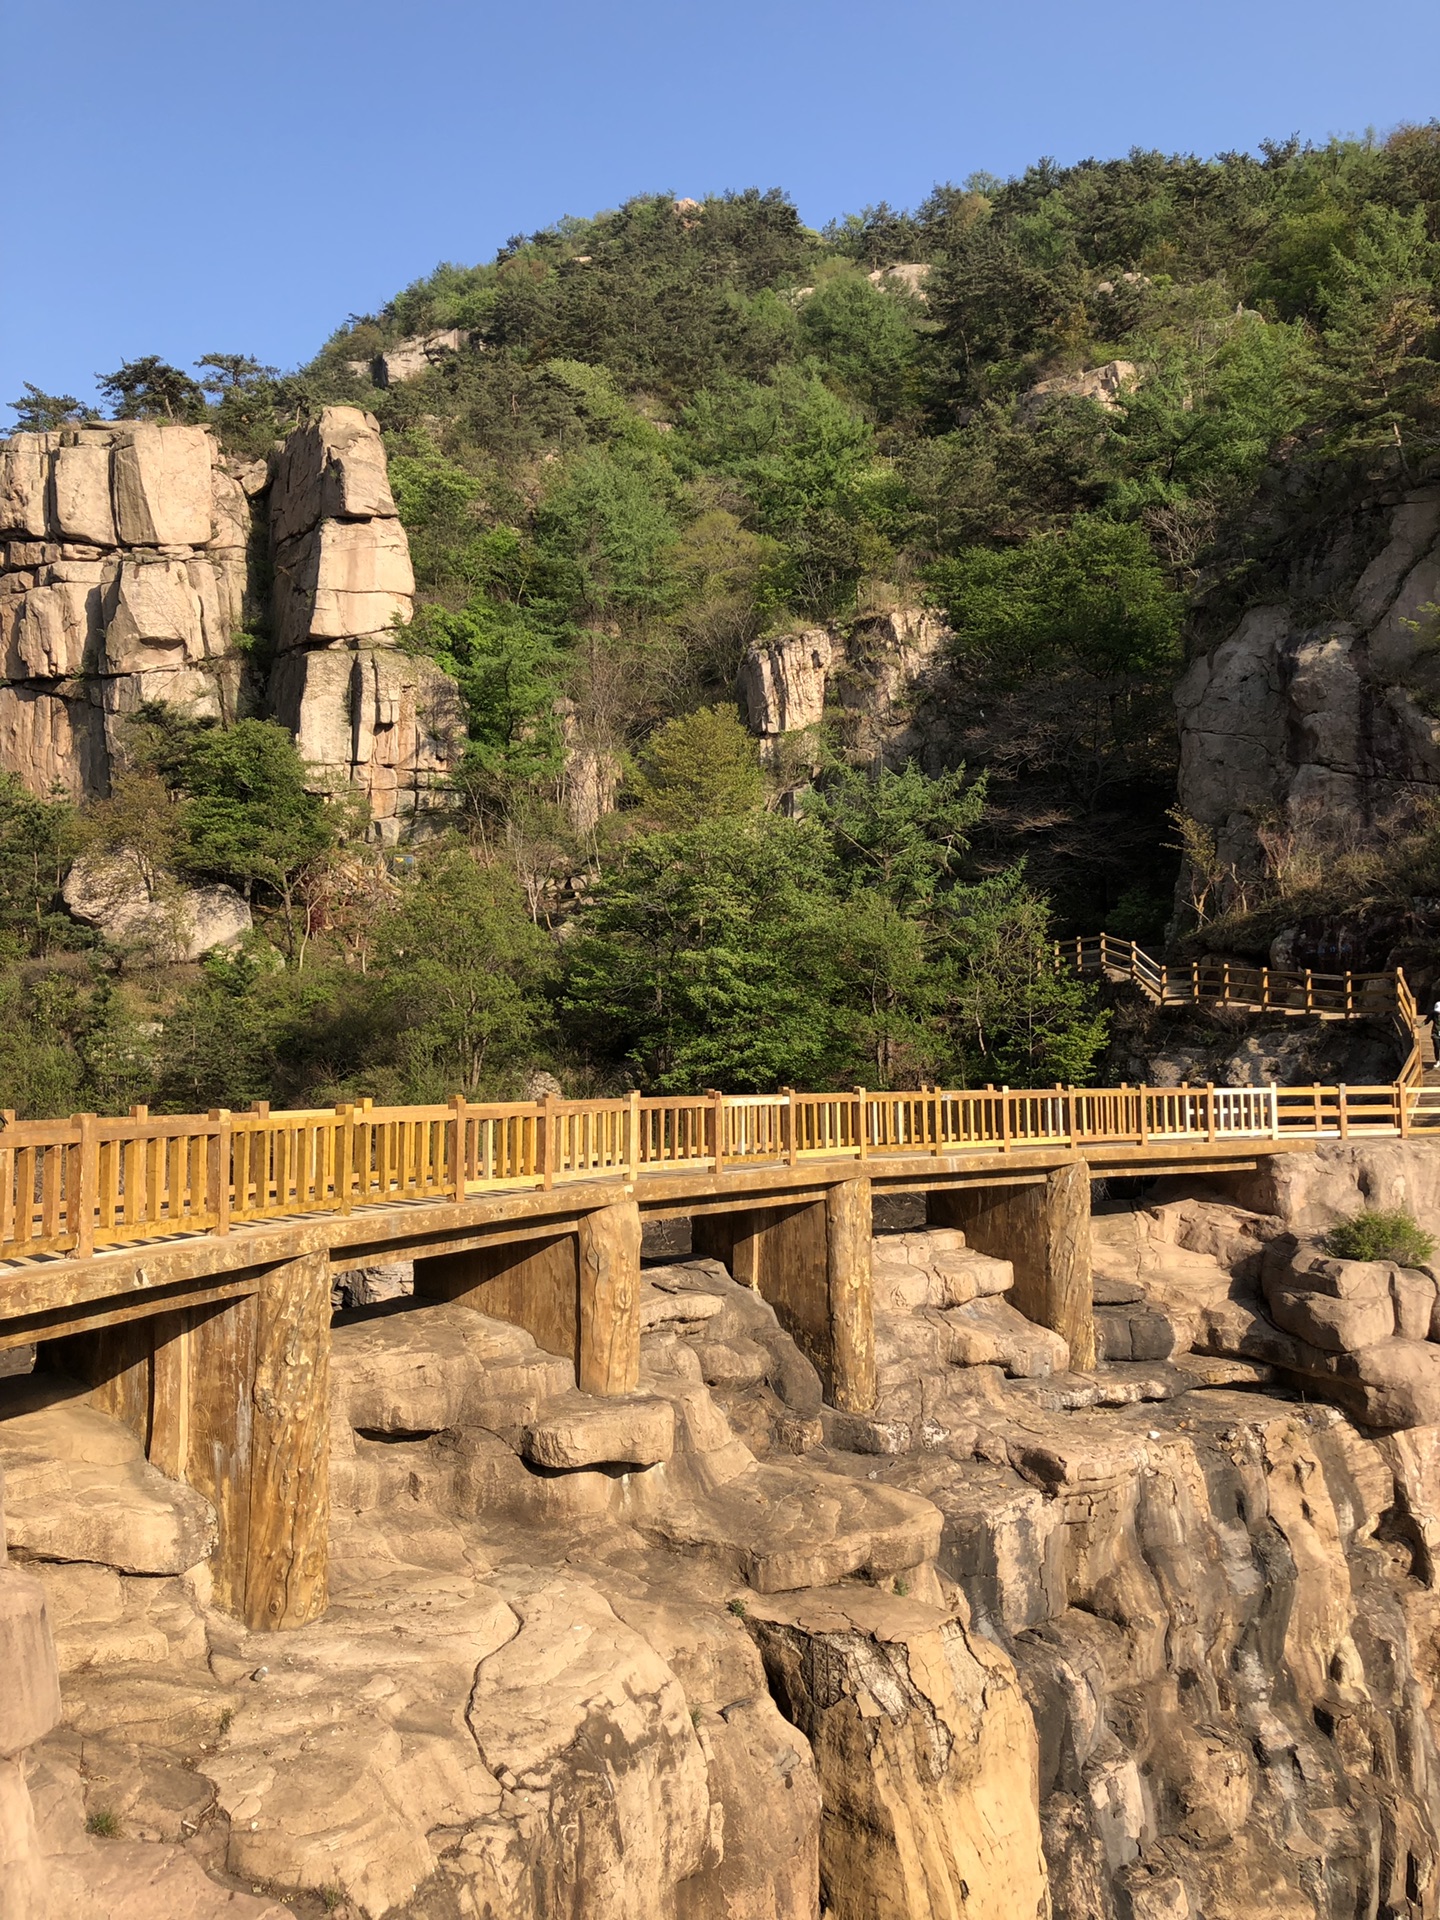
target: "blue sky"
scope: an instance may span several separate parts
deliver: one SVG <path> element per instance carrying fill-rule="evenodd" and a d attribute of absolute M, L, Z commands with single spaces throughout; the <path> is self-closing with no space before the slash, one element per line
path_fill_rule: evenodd
<path fill-rule="evenodd" d="M 3 144 L 7 199 L 0 323 L 0 397 L 18 395 L 21 381 L 89 398 L 94 371 L 152 351 L 185 366 L 208 351 L 243 351 L 285 368 L 307 359 L 347 313 L 369 311 L 440 260 L 479 261 L 510 236 L 650 190 L 692 195 L 751 185 L 784 187 L 811 224 L 878 200 L 913 206 L 935 183 L 983 169 L 1004 175 L 1047 153 L 1064 162 L 1146 146 L 1211 153 L 1290 134 L 1362 133 L 1440 112 L 1440 7 L 1435 0 L 1390 0 L 1380 8 L 1333 0 L 1095 0 L 1087 7 L 930 0 L 729 0 L 709 7 L 538 0 L 502 8 L 481 0 L 252 0 L 238 8 L 197 0 L 9 0 Z"/>

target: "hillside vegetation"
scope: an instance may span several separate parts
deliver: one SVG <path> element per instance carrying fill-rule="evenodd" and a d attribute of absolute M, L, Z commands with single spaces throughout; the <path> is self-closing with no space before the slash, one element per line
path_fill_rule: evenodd
<path fill-rule="evenodd" d="M 470 737 L 453 837 L 390 859 L 367 847 L 352 808 L 307 797 L 301 770 L 264 799 L 287 819 L 251 831 L 257 798 L 230 769 L 241 750 L 159 714 L 137 731 L 134 776 L 91 818 L 8 794 L 1 846 L 10 1004 L 0 1098 L 31 1110 L 147 1098 L 172 1105 L 513 1090 L 542 1062 L 572 1087 L 1080 1080 L 1103 1045 L 1105 1024 L 1081 988 L 1036 974 L 1050 926 L 1160 937 L 1175 875 L 1173 684 L 1185 647 L 1262 590 L 1271 553 L 1349 488 L 1425 474 L 1440 441 L 1440 124 L 1374 142 L 1286 143 L 1208 161 L 1150 153 L 940 188 L 913 214 L 880 206 L 811 232 L 778 191 L 678 202 L 660 195 L 511 241 L 488 264 L 443 267 L 336 334 L 308 367 L 285 377 L 237 355 L 209 355 L 193 378 L 151 359 L 121 367 L 106 388 L 117 413 L 212 419 L 230 446 L 256 453 L 320 403 L 359 403 L 379 416 L 423 601 L 405 642 L 445 664 L 463 689 Z M 744 651 L 767 635 L 920 603 L 944 613 L 954 649 L 926 767 L 855 768 L 837 716 L 813 789 L 782 763 L 764 769 L 732 711 Z M 75 845 L 158 833 L 165 872 L 236 881 L 260 908 L 260 927 L 239 957 L 184 974 L 117 970 L 56 910 L 55 885 Z M 559 803 L 567 740 L 622 763 L 622 807 L 578 838 Z M 414 379 L 377 387 L 370 367 L 400 340 L 452 328 L 461 342 Z M 52 425 L 75 403 L 30 390 L 21 419 Z"/>

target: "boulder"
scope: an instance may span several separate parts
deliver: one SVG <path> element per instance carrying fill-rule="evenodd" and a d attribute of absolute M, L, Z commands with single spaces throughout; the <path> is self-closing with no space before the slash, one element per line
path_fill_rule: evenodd
<path fill-rule="evenodd" d="M 22 431 L 0 445 L 0 534 L 34 540 L 44 540 L 47 530 L 46 500 L 49 475 L 49 451 L 55 436 Z"/>
<path fill-rule="evenodd" d="M 276 550 L 275 581 L 278 642 L 284 648 L 388 633 L 396 622 L 410 619 L 415 584 L 406 535 L 397 519 L 329 520 Z"/>
<path fill-rule="evenodd" d="M 91 1562 L 136 1574 L 179 1574 L 205 1560 L 216 1541 L 215 1516 L 208 1502 L 191 1487 L 168 1480 L 146 1462 L 140 1443 L 113 1418 L 86 1403 L 84 1388 L 58 1374 L 0 1382 L 0 1462 L 5 1474 L 5 1524 L 7 1544 L 34 1559 Z"/>
<path fill-rule="evenodd" d="M 0 1760 L 10 1760 L 38 1742 L 60 1722 L 60 1700 L 58 1670 L 46 1610 L 45 1591 L 40 1581 L 14 1564 L 0 1561 L 0 1670 L 5 1676 L 5 1688 L 0 1694 Z"/>
<path fill-rule="evenodd" d="M 75 918 L 96 928 L 111 945 L 173 962 L 191 962 L 218 948 L 235 946 L 253 926 L 251 909 L 239 893 L 223 884 L 187 888 L 151 872 L 135 853 L 124 851 L 83 855 L 73 864 L 61 890 L 66 907 Z"/>
<path fill-rule="evenodd" d="M 882 1914 L 965 1915 L 970 1920 L 1027 1920 L 1050 1909 L 1039 1819 L 1039 1762 L 1035 1726 L 1010 1659 L 946 1609 L 876 1591 L 850 1587 L 752 1603 L 747 1618 L 781 1709 L 810 1741 L 822 1789 L 821 1876 L 835 1920 Z"/>
<path fill-rule="evenodd" d="M 201 604 L 182 560 L 123 560 L 105 601 L 104 670 L 116 674 L 141 671 L 156 663 L 154 655 L 176 653 L 187 662 L 204 658 Z"/>
<path fill-rule="evenodd" d="M 378 354 L 372 364 L 376 384 L 387 388 L 417 377 L 446 357 L 460 351 L 471 339 L 461 328 L 449 328 L 404 338 Z"/>
<path fill-rule="evenodd" d="M 569 1470 L 597 1465 L 650 1467 L 670 1458 L 674 1450 L 676 1424 L 673 1406 L 665 1399 L 642 1395 L 608 1397 L 599 1401 L 577 1393 L 567 1401 L 547 1403 L 524 1431 L 523 1456 L 536 1465 L 552 1470 Z"/>
<path fill-rule="evenodd" d="M 949 1331 L 949 1358 L 953 1364 L 966 1367 L 995 1365 L 1001 1367 L 1009 1377 L 1019 1379 L 1042 1378 L 1069 1369 L 1070 1349 L 1061 1335 L 1030 1321 L 1002 1298 L 977 1299 L 945 1313 L 945 1324 Z"/>
<path fill-rule="evenodd" d="M 1063 399 L 1088 399 L 1106 410 L 1114 410 L 1121 405 L 1124 395 L 1139 382 L 1139 370 L 1135 364 L 1124 360 L 1114 360 L 1096 368 L 1037 382 L 1019 397 L 1018 408 L 1021 418 L 1033 419 L 1047 407 Z"/>

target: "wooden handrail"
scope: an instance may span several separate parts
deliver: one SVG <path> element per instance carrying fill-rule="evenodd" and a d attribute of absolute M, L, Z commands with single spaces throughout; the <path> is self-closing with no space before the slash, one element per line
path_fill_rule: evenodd
<path fill-rule="evenodd" d="M 364 1101 L 331 1110 L 215 1112 L 205 1116 L 74 1116 L 66 1120 L 6 1121 L 0 1128 L 0 1258 L 94 1252 L 169 1235 L 230 1231 L 247 1223 L 425 1199 L 458 1203 L 484 1193 L 695 1169 L 707 1172 L 905 1156 L 1127 1145 L 1163 1158 L 1179 1143 L 1202 1147 L 1244 1139 L 1440 1135 L 1440 1089 L 1425 1088 L 1416 1044 L 1396 1083 L 1371 1086 L 985 1089 L 679 1096 L 474 1103 L 459 1097 L 444 1106 L 376 1107 Z"/>

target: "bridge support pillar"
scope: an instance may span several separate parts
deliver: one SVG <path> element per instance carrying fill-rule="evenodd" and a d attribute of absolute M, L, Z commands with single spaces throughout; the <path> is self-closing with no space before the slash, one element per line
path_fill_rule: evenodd
<path fill-rule="evenodd" d="M 267 1272 L 255 1301 L 255 1332 L 250 1417 L 249 1519 L 243 1619 L 253 1631 L 298 1627 L 324 1615 L 328 1601 L 331 1284 L 328 1252 L 305 1255 Z"/>
<path fill-rule="evenodd" d="M 1061 1334 L 1069 1344 L 1072 1370 L 1092 1371 L 1096 1364 L 1090 1222 L 1090 1173 L 1085 1161 L 1078 1158 L 1050 1172 L 1042 1184 L 1007 1187 L 972 1187 L 932 1190 L 927 1196 L 927 1217 L 932 1225 L 958 1227 L 975 1250 L 1012 1261 L 1016 1277 L 1011 1302 L 1028 1318 Z"/>
<path fill-rule="evenodd" d="M 865 1412 L 875 1405 L 875 1372 L 871 1261 L 872 1208 L 870 1179 L 858 1176 L 827 1187 L 824 1199 L 692 1218 L 692 1242 L 696 1255 L 723 1260 L 735 1281 L 751 1286 L 773 1307 L 778 1320 L 822 1376 L 828 1402 L 844 1411 Z"/>
<path fill-rule="evenodd" d="M 632 1198 L 582 1215 L 578 1223 L 579 1329 L 577 1383 L 582 1391 L 603 1395 L 634 1392 L 639 1384 L 640 1338 L 640 1254 L 642 1227 L 638 1207 Z"/>
<path fill-rule="evenodd" d="M 604 1395 L 634 1391 L 639 1378 L 640 1217 L 636 1202 L 629 1197 L 580 1216 L 572 1229 L 543 1238 L 490 1245 L 415 1262 L 415 1290 L 417 1297 L 452 1301 L 523 1327 L 543 1349 L 571 1359 L 581 1390 Z"/>
<path fill-rule="evenodd" d="M 827 1303 L 830 1339 L 830 1389 L 833 1404 L 843 1412 L 864 1413 L 873 1410 L 876 1398 L 876 1378 L 871 1259 L 873 1226 L 871 1182 L 863 1177 L 838 1183 L 826 1191 L 827 1250 Z"/>

